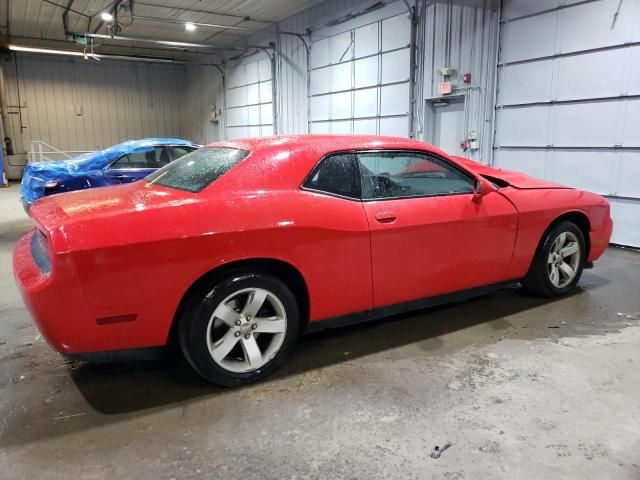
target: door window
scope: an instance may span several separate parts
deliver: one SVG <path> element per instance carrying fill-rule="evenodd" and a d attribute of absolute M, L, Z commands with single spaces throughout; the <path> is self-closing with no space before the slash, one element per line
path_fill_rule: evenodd
<path fill-rule="evenodd" d="M 171 149 L 174 161 L 189 153 L 195 150 L 197 150 L 196 149 L 192 147 L 180 146 L 172 146 Z"/>
<path fill-rule="evenodd" d="M 428 154 L 408 152 L 364 152 L 357 154 L 361 179 L 362 191 L 362 198 L 366 200 L 460 194 L 473 193 L 473 182 L 472 178 L 440 158 Z"/>
<path fill-rule="evenodd" d="M 110 169 L 156 169 L 164 166 L 170 163 L 170 159 L 167 150 L 163 147 L 145 147 L 123 156 L 110 165 Z"/>
<path fill-rule="evenodd" d="M 303 187 L 313 190 L 356 199 L 360 199 L 360 188 L 356 162 L 354 154 L 335 154 L 324 159 L 317 165 Z"/>

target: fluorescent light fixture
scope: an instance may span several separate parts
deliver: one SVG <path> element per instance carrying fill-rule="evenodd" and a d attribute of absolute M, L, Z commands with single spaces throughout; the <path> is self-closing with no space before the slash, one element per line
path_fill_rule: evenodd
<path fill-rule="evenodd" d="M 93 59 L 98 60 L 105 59 L 134 61 L 143 61 L 155 63 L 184 63 L 183 61 L 166 58 L 144 57 L 140 57 L 124 55 L 110 54 L 98 54 L 80 51 L 65 50 L 42 48 L 22 46 L 10 44 L 7 48 L 12 51 L 29 53 L 63 55 L 82 57 L 86 59 Z"/>
<path fill-rule="evenodd" d="M 40 48 L 23 46 L 13 45 L 11 44 L 8 46 L 9 50 L 22 52 L 35 53 L 49 54 L 62 55 L 77 56 L 84 57 L 85 53 L 80 51 L 62 50 L 56 49 Z M 85 54 L 88 56 L 93 56 L 97 57 L 99 55 L 91 54 Z"/>
<path fill-rule="evenodd" d="M 101 19 L 106 22 L 110 22 L 112 21 L 114 17 L 113 16 L 110 12 L 106 12 L 106 11 L 101 13 Z"/>
<path fill-rule="evenodd" d="M 190 31 L 195 31 L 197 27 L 196 26 L 195 24 L 191 22 L 187 22 L 186 24 L 185 22 L 185 30 Z"/>

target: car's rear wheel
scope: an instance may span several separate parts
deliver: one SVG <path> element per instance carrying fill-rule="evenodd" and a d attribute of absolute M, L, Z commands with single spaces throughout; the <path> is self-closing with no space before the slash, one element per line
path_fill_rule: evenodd
<path fill-rule="evenodd" d="M 529 271 L 522 283 L 526 290 L 535 294 L 550 297 L 562 296 L 570 292 L 576 285 L 582 274 L 586 252 L 584 235 L 578 226 L 568 220 L 559 223 L 546 234 L 538 248 Z"/>
<path fill-rule="evenodd" d="M 299 332 L 300 316 L 297 301 L 289 288 L 278 278 L 265 273 L 251 272 L 239 272 L 228 277 L 215 285 L 201 288 L 191 295 L 179 319 L 179 338 L 182 351 L 193 368 L 208 381 L 223 386 L 235 386 L 256 381 L 267 376 L 284 363 L 294 347 Z"/>

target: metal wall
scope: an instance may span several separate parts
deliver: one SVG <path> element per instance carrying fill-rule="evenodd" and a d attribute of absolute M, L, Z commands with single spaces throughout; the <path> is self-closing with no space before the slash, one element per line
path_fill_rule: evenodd
<path fill-rule="evenodd" d="M 183 99 L 181 107 L 182 115 L 181 132 L 182 138 L 202 144 L 207 144 L 224 139 L 224 113 L 219 114 L 224 108 L 222 73 L 215 67 L 211 65 L 188 65 L 186 73 L 186 80 L 183 86 Z"/>
<path fill-rule="evenodd" d="M 477 132 L 479 148 L 457 153 L 484 163 L 489 163 L 492 155 L 493 122 L 493 94 L 495 79 L 495 61 L 497 46 L 499 12 L 495 1 L 487 0 L 479 2 L 439 2 L 428 5 L 422 21 L 425 29 L 422 55 L 424 86 L 424 97 L 427 102 L 448 97 L 438 94 L 438 84 L 446 79 L 438 72 L 441 67 L 452 67 L 455 71 L 448 79 L 454 86 L 453 96 L 461 95 L 464 106 L 464 123 L 461 142 L 468 137 L 471 132 Z M 416 138 L 424 139 L 424 132 L 430 127 L 424 122 L 429 122 L 429 116 L 423 114 L 423 110 L 417 110 Z M 471 73 L 471 83 L 465 85 L 462 78 L 465 73 Z M 424 103 L 418 107 L 428 108 L 428 104 Z"/>
<path fill-rule="evenodd" d="M 166 65 L 104 60 L 100 62 L 38 55 L 18 55 L 3 65 L 6 81 L 9 125 L 6 133 L 12 140 L 16 152 L 27 152 L 30 140 L 42 141 L 58 149 L 71 151 L 100 149 L 128 139 L 157 136 L 180 137 L 183 133 L 181 118 L 186 67 L 177 65 Z"/>
<path fill-rule="evenodd" d="M 596 192 L 608 197 L 611 203 L 614 222 L 613 242 L 640 247 L 640 109 L 640 0 L 599 0 L 568 3 L 555 0 L 535 3 L 524 0 L 505 0 L 502 15 L 501 43 L 497 100 L 498 108 L 495 144 L 495 164 L 568 185 Z"/>

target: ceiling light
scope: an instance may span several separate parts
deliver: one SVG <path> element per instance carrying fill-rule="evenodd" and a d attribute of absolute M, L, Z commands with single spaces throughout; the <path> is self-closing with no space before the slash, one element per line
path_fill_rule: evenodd
<path fill-rule="evenodd" d="M 197 27 L 196 26 L 194 23 L 190 22 L 186 23 L 185 24 L 185 30 L 190 31 L 195 31 Z"/>
<path fill-rule="evenodd" d="M 43 48 L 30 47 L 14 45 L 8 45 L 9 50 L 16 51 L 33 53 L 52 54 L 62 55 L 79 56 L 85 56 L 85 53 L 79 51 L 63 50 Z"/>
<path fill-rule="evenodd" d="M 106 11 L 101 13 L 101 19 L 106 22 L 110 22 L 113 20 L 113 16 L 110 12 L 106 12 Z"/>

